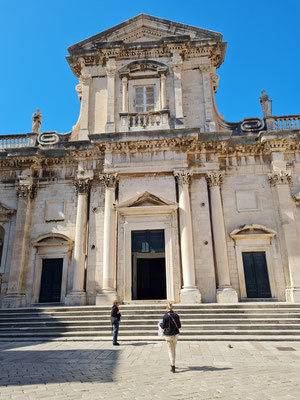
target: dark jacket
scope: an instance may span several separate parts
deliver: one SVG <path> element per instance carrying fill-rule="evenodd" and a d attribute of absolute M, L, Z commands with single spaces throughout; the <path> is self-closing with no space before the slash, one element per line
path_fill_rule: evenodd
<path fill-rule="evenodd" d="M 111 322 L 113 325 L 118 321 L 120 321 L 121 315 L 120 311 L 119 313 L 119 309 L 118 307 L 114 305 L 112 308 L 111 313 Z"/>
<path fill-rule="evenodd" d="M 166 313 L 163 318 L 163 322 L 161 324 L 161 328 L 164 329 L 164 335 L 169 336 L 179 334 L 179 328 L 181 328 L 180 318 L 179 317 L 175 312 L 171 311 L 170 311 Z M 176 323 L 176 324 L 172 321 L 174 320 Z M 177 328 L 176 326 L 177 323 Z"/>

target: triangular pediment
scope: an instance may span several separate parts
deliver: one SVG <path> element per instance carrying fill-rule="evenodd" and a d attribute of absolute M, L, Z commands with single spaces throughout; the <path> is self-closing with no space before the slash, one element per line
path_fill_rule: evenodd
<path fill-rule="evenodd" d="M 118 204 L 117 208 L 130 207 L 143 207 L 164 206 L 176 206 L 177 204 L 168 200 L 161 198 L 146 191 L 141 194 L 138 194 L 138 195 L 119 204 Z"/>
<path fill-rule="evenodd" d="M 13 209 L 1 202 L 0 203 L 0 215 L 11 215 L 15 213 L 15 209 Z"/>
<path fill-rule="evenodd" d="M 118 42 L 129 43 L 158 41 L 164 38 L 173 38 L 185 36 L 189 37 L 192 40 L 211 40 L 222 39 L 222 34 L 212 31 L 156 17 L 145 14 L 140 14 L 124 22 L 69 47 L 68 49 L 71 54 L 81 49 L 84 50 L 89 50 L 93 49 L 102 43 Z"/>
<path fill-rule="evenodd" d="M 233 238 L 238 238 L 239 236 L 252 235 L 265 235 L 273 237 L 277 234 L 276 233 L 275 231 L 262 225 L 256 224 L 253 224 L 249 225 L 245 225 L 232 231 L 230 235 Z"/>

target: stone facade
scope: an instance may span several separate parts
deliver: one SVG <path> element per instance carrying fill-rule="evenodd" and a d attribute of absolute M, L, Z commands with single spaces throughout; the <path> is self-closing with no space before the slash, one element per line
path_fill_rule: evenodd
<path fill-rule="evenodd" d="M 159 280 L 165 279 L 165 293 L 146 300 L 165 299 L 185 303 L 215 302 L 228 303 L 265 298 L 281 301 L 300 302 L 300 147 L 299 116 L 273 116 L 264 112 L 264 119 L 248 118 L 236 123 L 225 122 L 216 108 L 214 97 L 219 78 L 215 71 L 223 63 L 226 47 L 221 34 L 157 18 L 142 14 L 70 47 L 67 59 L 79 82 L 76 88 L 81 106 L 79 118 L 72 130 L 66 134 L 40 131 L 41 117 L 38 128 L 27 134 L 0 137 L 0 275 L 2 307 L 21 307 L 45 302 L 58 302 L 69 305 L 108 304 L 118 296 L 123 301 L 143 300 L 139 285 L 147 280 L 145 276 L 137 278 L 143 268 L 151 275 L 158 264 L 163 265 L 164 276 L 149 280 L 153 296 Z M 153 250 L 135 250 L 134 234 L 149 236 L 153 233 Z M 268 96 L 259 99 L 265 110 Z M 149 245 L 152 239 L 143 239 L 142 245 Z M 161 231 L 163 240 L 154 242 Z"/>

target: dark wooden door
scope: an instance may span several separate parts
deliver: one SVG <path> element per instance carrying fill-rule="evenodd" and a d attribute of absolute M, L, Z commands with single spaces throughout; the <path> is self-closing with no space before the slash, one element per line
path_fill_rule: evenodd
<path fill-rule="evenodd" d="M 149 300 L 166 299 L 166 279 L 165 262 L 165 258 L 137 258 L 137 277 L 136 281 L 137 287 L 137 300 Z"/>
<path fill-rule="evenodd" d="M 265 252 L 242 252 L 243 260 L 245 279 L 247 295 L 248 298 L 271 298 L 271 293 L 269 279 L 266 260 Z"/>
<path fill-rule="evenodd" d="M 61 298 L 62 269 L 63 265 L 63 260 L 61 257 L 56 259 L 43 259 L 42 273 L 40 294 L 39 301 L 40 303 L 55 302 L 60 302 Z"/>

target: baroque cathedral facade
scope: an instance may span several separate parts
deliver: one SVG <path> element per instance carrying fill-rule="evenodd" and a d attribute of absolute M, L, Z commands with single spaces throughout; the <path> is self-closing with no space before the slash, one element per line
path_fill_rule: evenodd
<path fill-rule="evenodd" d="M 40 110 L 33 115 L 32 132 L 25 134 L 0 136 L 0 304 L 2 308 L 23 307 L 39 304 L 92 305 L 110 304 L 117 296 L 123 302 L 150 302 L 168 299 L 176 303 L 232 303 L 263 300 L 300 302 L 300 116 L 272 116 L 269 97 L 263 91 L 260 100 L 264 118 L 247 118 L 237 123 L 227 122 L 219 113 L 214 100 L 219 78 L 216 72 L 224 60 L 226 44 L 218 33 L 142 14 L 69 47 L 67 60 L 79 83 L 76 87 L 80 103 L 80 115 L 72 130 L 66 134 L 42 131 Z"/>

